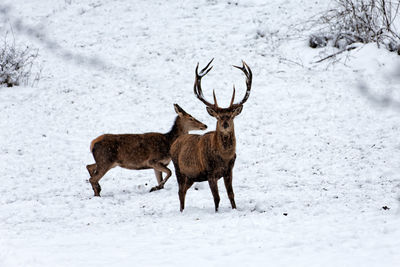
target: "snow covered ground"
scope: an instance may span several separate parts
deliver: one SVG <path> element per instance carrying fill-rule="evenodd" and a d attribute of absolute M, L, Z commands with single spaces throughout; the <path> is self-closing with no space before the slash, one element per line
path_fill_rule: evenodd
<path fill-rule="evenodd" d="M 16 41 L 27 42 L 40 49 L 40 60 L 43 68 L 41 82 L 35 87 L 0 88 L 0 266 L 222 266 L 398 266 L 400 259 L 400 125 L 400 111 L 375 105 L 358 91 L 360 79 L 376 93 L 396 92 L 400 81 L 388 74 L 397 70 L 398 57 L 372 44 L 353 51 L 342 62 L 315 64 L 329 49 L 314 50 L 307 47 L 307 36 L 312 30 L 304 26 L 306 20 L 331 5 L 330 1 L 226 0 L 175 1 L 37 0 L 2 0 L 12 6 L 10 14 L 27 25 L 41 29 L 49 39 L 59 44 L 61 48 L 48 49 L 44 43 L 15 32 Z M 214 68 L 203 81 L 203 90 L 209 100 L 214 87 L 220 104 L 228 104 L 234 82 L 240 99 L 245 90 L 244 75 L 230 66 L 244 59 L 253 71 L 253 89 L 241 115 L 236 118 L 237 155 L 233 183 L 238 210 L 231 210 L 222 180 L 219 184 L 221 198 L 220 211 L 215 214 L 212 196 L 206 182 L 188 191 L 185 211 L 180 214 L 176 178 L 172 177 L 163 190 L 147 193 L 156 181 L 152 170 L 134 171 L 114 168 L 100 182 L 103 189 L 101 198 L 94 198 L 85 165 L 93 162 L 89 149 L 90 140 L 103 133 L 139 133 L 151 131 L 168 132 L 175 116 L 172 104 L 177 102 L 187 111 L 213 129 L 216 123 L 193 94 L 194 69 L 197 62 L 204 66 L 214 56 Z M 77 62 L 73 55 L 95 57 L 105 64 L 93 66 Z"/>

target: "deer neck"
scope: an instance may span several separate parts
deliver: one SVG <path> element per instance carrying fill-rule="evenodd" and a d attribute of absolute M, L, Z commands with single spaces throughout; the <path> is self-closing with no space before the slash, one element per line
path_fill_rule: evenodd
<path fill-rule="evenodd" d="M 165 135 L 171 144 L 180 136 L 184 134 L 187 134 L 188 132 L 183 125 L 183 124 L 179 116 L 177 116 L 173 125 L 170 131 L 167 133 Z"/>
<path fill-rule="evenodd" d="M 218 127 L 215 133 L 215 144 L 219 152 L 220 151 L 223 156 L 228 156 L 228 157 L 235 154 L 236 148 L 236 142 L 235 133 L 234 129 L 228 132 L 219 131 Z"/>

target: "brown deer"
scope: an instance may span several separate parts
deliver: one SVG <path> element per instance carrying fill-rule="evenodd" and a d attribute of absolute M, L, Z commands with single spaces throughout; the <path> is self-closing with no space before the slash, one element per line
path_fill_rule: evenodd
<path fill-rule="evenodd" d="M 169 154 L 171 144 L 180 136 L 186 134 L 192 130 L 204 130 L 208 127 L 196 119 L 182 109 L 178 104 L 174 104 L 175 111 L 178 115 L 171 130 L 167 134 L 156 133 L 132 134 L 105 134 L 98 137 L 91 142 L 90 148 L 96 163 L 88 165 L 86 167 L 91 177 L 89 180 L 94 191 L 94 196 L 100 196 L 101 188 L 98 181 L 112 168 L 118 166 L 123 168 L 135 170 L 146 169 L 154 169 L 155 175 L 157 179 L 158 185 L 152 188 L 150 192 L 161 189 L 171 176 L 171 171 L 167 166 L 171 160 L 170 153 Z M 162 179 L 162 172 L 166 173 L 166 177 Z"/>
<path fill-rule="evenodd" d="M 171 145 L 171 155 L 174 166 L 179 187 L 180 211 L 183 211 L 185 204 L 185 197 L 187 190 L 191 187 L 194 182 L 199 182 L 208 181 L 214 199 L 215 209 L 217 213 L 220 200 L 217 182 L 221 177 L 224 177 L 224 182 L 232 208 L 235 209 L 236 207 L 232 185 L 232 171 L 236 157 L 236 142 L 233 119 L 242 112 L 243 105 L 247 100 L 250 94 L 252 79 L 252 74 L 251 70 L 243 60 L 243 67 L 233 66 L 243 71 L 246 76 L 247 91 L 243 99 L 238 104 L 234 104 L 235 90 L 233 86 L 233 93 L 229 108 L 222 108 L 218 106 L 214 90 L 213 92 L 214 104 L 209 103 L 204 97 L 201 86 L 201 78 L 205 76 L 213 67 L 208 68 L 213 60 L 211 60 L 203 70 L 198 74 L 198 63 L 195 72 L 195 77 L 194 92 L 198 99 L 204 103 L 209 114 L 217 119 L 216 130 L 202 135 L 187 134 L 180 137 Z"/>

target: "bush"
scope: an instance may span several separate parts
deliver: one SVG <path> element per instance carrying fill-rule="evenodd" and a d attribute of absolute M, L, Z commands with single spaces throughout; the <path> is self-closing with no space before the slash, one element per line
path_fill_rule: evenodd
<path fill-rule="evenodd" d="M 32 67 L 34 63 L 38 56 L 38 49 L 31 49 L 30 47 L 26 47 L 22 49 L 16 47 L 15 42 L 9 44 L 6 37 L 3 44 L 0 48 L 0 86 L 5 86 L 10 87 L 17 86 L 21 84 L 28 84 L 30 81 L 32 71 Z M 39 75 L 36 75 L 35 80 L 36 82 L 39 78 Z"/>
<path fill-rule="evenodd" d="M 391 51 L 397 51 L 400 43 L 400 37 L 395 26 L 400 5 L 400 1 L 374 0 L 335 0 L 337 7 L 328 11 L 321 16 L 318 21 L 321 33 L 310 37 L 310 47 L 321 47 L 314 44 L 315 37 L 322 38 L 329 40 L 326 44 L 330 43 L 335 47 L 343 49 L 355 42 L 364 43 L 376 42 L 378 46 L 383 45 Z"/>

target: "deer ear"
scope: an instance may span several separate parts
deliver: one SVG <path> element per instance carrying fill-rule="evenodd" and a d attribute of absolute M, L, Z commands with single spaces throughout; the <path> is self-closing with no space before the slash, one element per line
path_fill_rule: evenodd
<path fill-rule="evenodd" d="M 179 116 L 181 117 L 187 113 L 177 104 L 174 104 L 174 107 L 175 111 L 178 115 Z"/>
<path fill-rule="evenodd" d="M 209 107 L 206 107 L 206 109 L 210 116 L 212 116 L 216 118 L 217 118 L 217 114 L 215 110 Z"/>
<path fill-rule="evenodd" d="M 236 108 L 235 109 L 233 112 L 233 115 L 234 117 L 240 114 L 242 110 L 243 106 L 241 105 Z"/>

